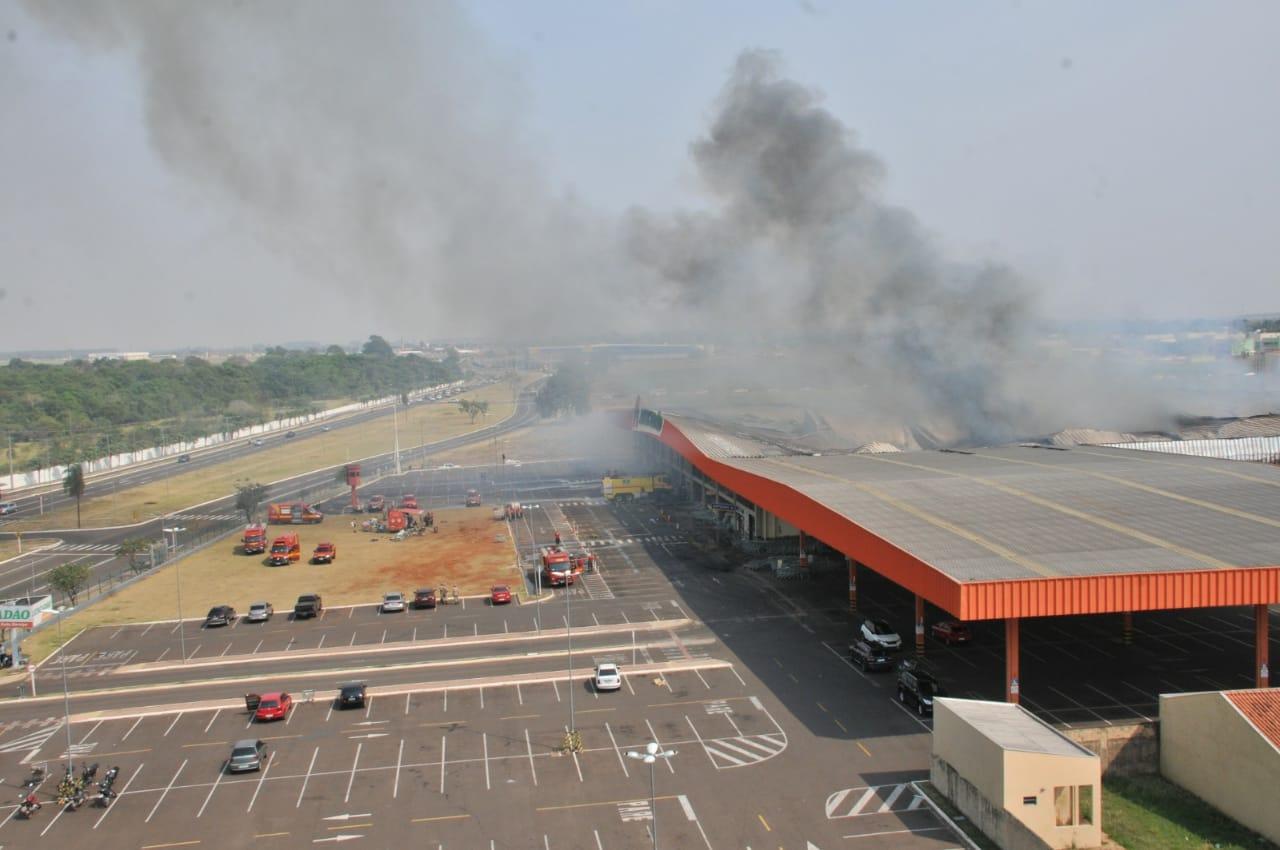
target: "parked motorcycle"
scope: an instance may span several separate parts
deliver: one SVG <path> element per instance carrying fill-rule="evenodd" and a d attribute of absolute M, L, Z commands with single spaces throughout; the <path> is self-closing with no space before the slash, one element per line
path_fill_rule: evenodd
<path fill-rule="evenodd" d="M 34 812 L 39 810 L 42 806 L 34 792 L 27 795 L 20 803 L 16 813 L 19 818 L 28 819 Z"/>

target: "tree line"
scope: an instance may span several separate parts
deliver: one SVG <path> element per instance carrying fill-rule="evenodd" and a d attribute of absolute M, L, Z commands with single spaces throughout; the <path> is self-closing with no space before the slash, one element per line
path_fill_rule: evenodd
<path fill-rule="evenodd" d="M 456 353 L 439 362 L 417 356 L 395 357 L 386 341 L 372 336 L 360 354 L 349 354 L 336 345 L 324 351 L 292 351 L 275 347 L 254 361 L 234 357 L 216 366 L 198 357 L 163 361 L 80 360 L 58 365 L 30 363 L 16 358 L 0 371 L 0 436 L 7 433 L 15 443 L 41 442 L 41 449 L 16 464 L 23 470 L 193 439 L 209 434 L 227 432 L 282 416 L 303 415 L 333 399 L 368 400 L 462 377 Z"/>

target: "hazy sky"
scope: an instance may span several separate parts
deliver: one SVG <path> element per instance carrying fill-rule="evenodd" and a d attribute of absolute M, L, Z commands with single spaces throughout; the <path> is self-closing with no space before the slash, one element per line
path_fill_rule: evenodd
<path fill-rule="evenodd" d="M 708 205 L 689 145 L 704 135 L 739 53 L 758 46 L 778 51 L 786 78 L 821 92 L 823 103 L 883 165 L 883 201 L 911 210 L 943 254 L 960 261 L 996 260 L 1014 266 L 1038 291 L 1046 316 L 1168 318 L 1280 311 L 1280 95 L 1280 4 L 1270 2 L 918 3 L 579 2 L 412 4 L 404 31 L 377 25 L 349 38 L 343 13 L 255 27 L 251 3 L 192 21 L 89 29 L 13 0 L 0 0 L 0 350 L 71 347 L 132 349 L 362 338 L 373 332 L 427 339 L 509 329 L 479 316 L 511 296 L 514 312 L 541 321 L 592 322 L 610 296 L 557 281 L 598 268 L 601 276 L 626 276 L 584 245 L 635 206 L 663 215 Z M 373 80 L 370 90 L 416 71 L 409 98 L 337 94 L 327 115 L 325 93 L 305 90 L 294 99 L 305 106 L 277 125 L 280 100 L 260 97 L 256 80 Z M 279 69 L 266 60 L 274 33 L 315 44 L 283 53 L 280 62 L 317 61 L 316 67 Z M 218 164 L 192 128 L 233 119 L 216 140 L 238 155 Z M 190 101 L 171 83 L 190 61 L 203 70 Z M 360 180 L 359 216 L 324 210 Z M 297 149 L 298 169 L 273 182 L 273 166 L 289 162 L 291 144 Z M 347 243 L 353 220 L 373 231 Z M 272 156 L 244 155 L 257 139 Z M 421 174 L 445 163 L 420 190 Z"/>

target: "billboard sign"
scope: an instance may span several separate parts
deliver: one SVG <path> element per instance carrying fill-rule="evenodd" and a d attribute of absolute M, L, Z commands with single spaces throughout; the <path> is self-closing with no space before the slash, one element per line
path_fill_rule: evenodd
<path fill-rule="evenodd" d="M 52 597 L 44 596 L 33 599 L 24 598 L 0 602 L 0 628 L 13 629 L 30 629 L 43 612 L 52 609 Z"/>

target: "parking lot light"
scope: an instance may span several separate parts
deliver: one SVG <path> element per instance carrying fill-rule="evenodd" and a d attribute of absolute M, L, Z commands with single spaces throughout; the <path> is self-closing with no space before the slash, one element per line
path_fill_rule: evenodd
<path fill-rule="evenodd" d="M 181 560 L 177 559 L 175 563 L 175 567 L 177 594 L 178 631 L 180 640 L 180 649 L 183 665 L 187 660 L 185 649 L 185 637 L 183 629 L 183 620 L 181 604 L 181 575 L 180 570 Z M 161 528 L 164 533 L 172 535 L 173 544 L 170 550 L 170 554 L 177 549 L 176 539 L 179 532 L 186 531 L 185 527 Z"/>
<path fill-rule="evenodd" d="M 677 754 L 677 750 L 662 750 L 657 742 L 652 741 L 647 743 L 643 752 L 629 750 L 626 754 L 628 758 L 641 761 L 649 766 L 651 792 L 652 840 L 654 850 L 658 849 L 656 800 L 654 768 L 658 759 L 669 760 Z"/>

